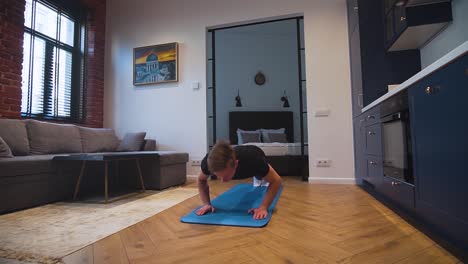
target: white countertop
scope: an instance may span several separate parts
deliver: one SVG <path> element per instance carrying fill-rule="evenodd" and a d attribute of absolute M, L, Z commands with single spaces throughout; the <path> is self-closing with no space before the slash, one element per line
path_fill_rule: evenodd
<path fill-rule="evenodd" d="M 442 67 L 453 60 L 462 55 L 468 51 L 468 40 L 445 55 L 413 76 L 404 82 L 394 89 L 390 91 L 373 102 L 362 109 L 362 113 L 369 110 L 382 102 L 387 99 L 401 91 L 407 88 L 416 82 L 430 74 L 436 70 Z"/>

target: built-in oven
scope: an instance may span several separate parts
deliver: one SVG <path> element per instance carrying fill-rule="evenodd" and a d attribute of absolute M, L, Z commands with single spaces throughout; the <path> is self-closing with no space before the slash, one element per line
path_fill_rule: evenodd
<path fill-rule="evenodd" d="M 412 164 L 412 157 L 411 134 L 407 91 L 405 90 L 384 101 L 381 105 L 382 143 L 383 151 L 383 168 L 384 176 L 392 178 L 399 181 L 414 185 L 414 178 Z"/>

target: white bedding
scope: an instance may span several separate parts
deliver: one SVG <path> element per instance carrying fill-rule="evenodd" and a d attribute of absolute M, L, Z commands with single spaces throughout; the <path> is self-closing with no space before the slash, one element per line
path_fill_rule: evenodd
<path fill-rule="evenodd" d="M 253 145 L 257 146 L 262 149 L 265 153 L 266 156 L 279 156 L 292 155 L 294 156 L 301 155 L 301 144 L 300 142 L 288 143 L 255 143 L 251 142 L 253 143 L 246 143 L 241 145 Z M 307 146 L 304 146 L 304 154 L 307 155 L 308 151 L 308 150 Z"/>

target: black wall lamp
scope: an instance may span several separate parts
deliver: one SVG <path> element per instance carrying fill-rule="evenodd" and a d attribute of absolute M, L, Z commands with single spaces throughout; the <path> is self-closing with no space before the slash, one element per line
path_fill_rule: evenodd
<path fill-rule="evenodd" d="M 285 89 L 282 98 L 281 96 L 281 101 L 283 101 L 283 107 L 290 107 L 289 101 L 288 100 L 288 96 L 287 98 L 286 93 Z"/>
<path fill-rule="evenodd" d="M 239 88 L 238 90 L 238 94 L 235 98 L 236 103 L 236 107 L 242 107 L 241 99 L 239 93 Z"/>

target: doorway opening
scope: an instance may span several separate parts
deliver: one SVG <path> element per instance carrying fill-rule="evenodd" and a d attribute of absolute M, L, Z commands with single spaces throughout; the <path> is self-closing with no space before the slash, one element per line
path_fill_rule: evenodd
<path fill-rule="evenodd" d="M 305 68 L 304 25 L 302 16 L 207 29 L 207 133 L 208 151 L 220 139 L 230 141 L 232 145 L 243 144 L 253 144 L 263 149 L 270 163 L 280 175 L 301 175 L 305 181 L 308 177 L 307 102 Z M 258 131 L 259 139 L 244 143 L 238 131 Z M 268 137 L 268 133 L 277 135 Z"/>

